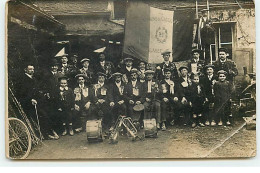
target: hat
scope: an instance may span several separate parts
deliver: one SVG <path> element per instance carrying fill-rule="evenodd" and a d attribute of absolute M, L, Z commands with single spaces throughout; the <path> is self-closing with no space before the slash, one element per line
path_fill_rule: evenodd
<path fill-rule="evenodd" d="M 105 73 L 99 72 L 98 71 L 97 76 L 102 76 L 107 77 L 107 75 Z"/>
<path fill-rule="evenodd" d="M 228 50 L 225 48 L 219 48 L 218 52 L 223 52 L 228 53 Z"/>
<path fill-rule="evenodd" d="M 227 72 L 223 70 L 219 70 L 217 73 L 218 75 L 221 74 L 227 75 Z"/>
<path fill-rule="evenodd" d="M 167 49 L 161 53 L 161 55 L 170 54 L 172 52 L 168 49 Z"/>
<path fill-rule="evenodd" d="M 112 77 L 121 76 L 122 76 L 122 73 L 118 72 L 115 73 L 114 74 L 113 72 Z"/>
<path fill-rule="evenodd" d="M 90 59 L 86 58 L 83 59 L 79 62 L 84 63 L 86 61 L 88 61 L 89 63 Z"/>
<path fill-rule="evenodd" d="M 180 73 L 182 69 L 184 69 L 189 70 L 187 66 L 181 66 L 179 69 Z"/>
<path fill-rule="evenodd" d="M 134 59 L 130 57 L 126 57 L 125 59 L 124 57 L 124 61 L 130 60 L 133 61 Z"/>
<path fill-rule="evenodd" d="M 215 66 L 212 64 L 208 64 L 204 67 L 205 69 L 209 68 L 213 68 L 213 70 Z"/>
<path fill-rule="evenodd" d="M 164 68 L 164 72 L 171 72 L 171 69 L 169 68 Z"/>
<path fill-rule="evenodd" d="M 133 73 L 138 73 L 138 70 L 136 68 L 132 68 L 130 72 Z"/>
<path fill-rule="evenodd" d="M 58 79 L 58 81 L 64 80 L 62 79 L 68 80 L 68 77 L 63 75 L 64 76 L 60 76 Z"/>
<path fill-rule="evenodd" d="M 144 105 L 142 104 L 137 104 L 139 105 L 135 105 L 133 108 L 133 110 L 139 112 L 144 110 Z"/>
<path fill-rule="evenodd" d="M 196 52 L 200 54 L 202 51 L 203 50 L 197 49 L 193 49 L 192 52 L 192 54 Z"/>
<path fill-rule="evenodd" d="M 147 70 L 146 69 L 145 74 L 153 74 L 156 73 L 152 70 Z"/>
<path fill-rule="evenodd" d="M 58 66 L 59 64 L 57 60 L 56 59 L 52 59 L 51 63 L 49 64 L 52 66 Z"/>
<path fill-rule="evenodd" d="M 83 74 L 78 74 L 74 77 L 76 78 L 81 77 L 86 78 L 87 76 Z"/>

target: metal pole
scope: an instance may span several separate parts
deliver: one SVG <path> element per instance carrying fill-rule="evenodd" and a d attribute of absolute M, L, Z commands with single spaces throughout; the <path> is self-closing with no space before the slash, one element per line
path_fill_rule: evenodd
<path fill-rule="evenodd" d="M 209 0 L 207 0 L 207 11 L 208 9 L 207 14 L 208 12 L 207 16 L 208 20 L 209 20 Z"/>
<path fill-rule="evenodd" d="M 196 0 L 195 4 L 196 8 L 196 19 L 198 19 L 198 4 L 197 0 Z"/>

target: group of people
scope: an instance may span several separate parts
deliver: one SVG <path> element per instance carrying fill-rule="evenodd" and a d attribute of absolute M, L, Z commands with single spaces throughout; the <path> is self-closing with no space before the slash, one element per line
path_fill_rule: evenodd
<path fill-rule="evenodd" d="M 196 49 L 192 51 L 192 58 L 188 61 L 187 66 L 181 66 L 177 69 L 175 63 L 169 61 L 171 51 L 166 50 L 162 52 L 163 62 L 154 67 L 143 61 L 138 61 L 138 66 L 134 67 L 133 63 L 138 60 L 128 55 L 123 59 L 124 63 L 119 66 L 115 66 L 112 62 L 106 61 L 106 57 L 102 52 L 99 56 L 99 64 L 93 64 L 93 70 L 89 66 L 91 62 L 89 58 L 82 58 L 80 62 L 82 66 L 80 69 L 77 64 L 77 57 L 73 57 L 70 65 L 67 53 L 60 56 L 58 60 L 51 63 L 50 68 L 37 79 L 34 74 L 34 67 L 31 63 L 26 66 L 24 75 L 20 80 L 17 92 L 19 100 L 26 114 L 31 117 L 35 117 L 35 108 L 39 117 L 42 132 L 46 138 L 53 139 L 58 139 L 60 134 L 64 136 L 68 134 L 73 136 L 75 132 L 85 131 L 86 121 L 91 120 L 102 120 L 102 127 L 106 132 L 112 129 L 119 115 L 130 116 L 137 129 L 143 128 L 143 120 L 155 118 L 157 129 L 164 131 L 168 126 L 177 124 L 194 127 L 201 126 L 231 125 L 232 121 L 231 104 L 231 94 L 233 91 L 233 79 L 238 73 L 235 63 L 227 58 L 228 54 L 227 49 L 219 48 L 219 59 L 213 64 L 205 64 L 204 60 L 200 58 L 201 50 Z"/>

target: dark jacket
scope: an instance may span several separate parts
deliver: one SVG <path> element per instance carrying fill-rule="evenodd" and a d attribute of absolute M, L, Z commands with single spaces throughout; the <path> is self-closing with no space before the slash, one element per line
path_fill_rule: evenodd
<path fill-rule="evenodd" d="M 169 68 L 171 72 L 171 79 L 175 81 L 178 77 L 179 76 L 178 73 L 176 66 L 173 62 L 170 62 L 168 66 L 167 66 L 164 61 L 163 63 L 159 64 L 156 68 L 155 76 L 157 80 L 162 81 L 164 78 L 164 70 L 165 68 Z"/>
<path fill-rule="evenodd" d="M 121 89 L 122 93 L 120 93 L 119 89 L 115 83 L 114 81 L 114 83 L 110 84 L 109 88 L 108 95 L 109 102 L 112 102 L 117 103 L 122 100 L 125 100 L 124 93 L 124 91 L 126 88 L 125 84 L 122 81 L 121 84 Z"/>
<path fill-rule="evenodd" d="M 214 64 L 216 75 L 218 71 L 223 70 L 227 72 L 227 80 L 232 82 L 234 77 L 238 75 L 238 72 L 235 62 L 232 61 L 228 59 L 223 63 L 219 60 L 214 63 L 213 66 Z"/>
<path fill-rule="evenodd" d="M 136 82 L 136 86 L 134 87 L 133 88 L 132 81 L 129 81 L 124 91 L 125 100 L 128 102 L 131 100 L 135 101 L 134 102 L 143 100 L 143 88 L 142 84 L 138 81 Z M 133 90 L 134 92 L 134 89 L 138 92 L 137 95 L 134 95 Z"/>
<path fill-rule="evenodd" d="M 205 77 L 201 78 L 201 81 L 200 81 L 203 86 L 204 86 L 205 95 L 206 99 L 207 97 L 209 101 L 212 102 L 213 100 L 213 82 L 214 80 L 217 81 L 217 78 L 214 74 L 212 78 L 211 79 L 210 81 L 208 77 L 209 76 L 203 76 Z"/>

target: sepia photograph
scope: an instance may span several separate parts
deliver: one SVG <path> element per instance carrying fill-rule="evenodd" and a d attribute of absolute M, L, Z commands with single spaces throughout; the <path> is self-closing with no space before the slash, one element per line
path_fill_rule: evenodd
<path fill-rule="evenodd" d="M 6 102 L 5 129 L 6 157 L 10 159 L 43 160 L 122 160 L 132 159 L 136 160 L 147 159 L 228 159 L 251 158 L 256 156 L 256 51 L 255 0 L 250 0 L 8 0 L 6 4 L 6 51 L 5 64 L 6 78 L 5 94 Z"/>

